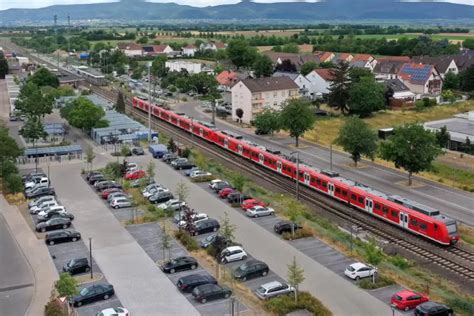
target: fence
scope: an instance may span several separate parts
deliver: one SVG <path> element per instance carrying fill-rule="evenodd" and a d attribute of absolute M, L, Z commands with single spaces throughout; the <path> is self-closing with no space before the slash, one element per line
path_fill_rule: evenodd
<path fill-rule="evenodd" d="M 28 164 L 39 163 L 58 162 L 60 163 L 64 161 L 69 161 L 77 159 L 82 160 L 83 155 L 81 154 L 83 153 L 73 153 L 75 154 L 61 155 L 48 156 L 36 157 L 32 157 L 30 158 L 25 156 L 19 157 L 16 159 L 17 164 Z"/>

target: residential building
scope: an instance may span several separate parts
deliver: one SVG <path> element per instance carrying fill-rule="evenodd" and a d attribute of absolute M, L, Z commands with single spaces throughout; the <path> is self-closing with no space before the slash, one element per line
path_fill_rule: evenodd
<path fill-rule="evenodd" d="M 378 61 L 373 71 L 377 80 L 396 79 L 398 78 L 398 74 L 401 68 L 405 62 L 404 61 L 388 59 L 384 59 Z"/>
<path fill-rule="evenodd" d="M 350 63 L 352 60 L 354 56 L 352 54 L 348 53 L 336 53 L 334 58 L 330 61 L 335 64 L 339 64 L 343 62 Z"/>
<path fill-rule="evenodd" d="M 412 62 L 432 65 L 436 67 L 443 79 L 448 72 L 451 72 L 455 74 L 459 74 L 459 70 L 453 57 L 451 56 L 440 56 L 436 57 L 426 56 L 412 56 Z"/>
<path fill-rule="evenodd" d="M 222 42 L 210 42 L 206 43 L 202 43 L 199 48 L 202 51 L 210 50 L 212 51 L 216 51 L 220 49 L 225 49 L 227 46 L 227 44 Z"/>
<path fill-rule="evenodd" d="M 117 48 L 123 52 L 126 56 L 131 57 L 142 56 L 143 54 L 142 46 L 140 44 L 132 43 L 134 42 L 130 43 L 119 42 L 117 45 Z"/>
<path fill-rule="evenodd" d="M 354 55 L 350 62 L 351 67 L 365 68 L 370 69 L 368 70 L 373 71 L 377 63 L 377 61 L 372 55 L 366 54 L 358 54 Z"/>
<path fill-rule="evenodd" d="M 330 62 L 335 58 L 335 54 L 331 52 L 317 52 L 316 54 L 321 62 Z"/>
<path fill-rule="evenodd" d="M 398 74 L 399 78 L 403 81 L 408 88 L 417 95 L 417 99 L 423 96 L 436 96 L 440 95 L 442 88 L 443 83 L 442 78 L 439 72 L 435 66 L 426 64 L 408 63 L 402 64 L 402 66 Z"/>
<path fill-rule="evenodd" d="M 310 81 L 307 78 L 301 74 L 296 73 L 280 72 L 276 72 L 271 76 L 276 77 L 280 77 L 284 76 L 288 77 L 292 80 L 297 84 L 299 88 L 299 92 L 301 96 L 310 99 L 314 99 L 314 94 L 313 96 L 311 89 L 310 91 L 311 85 Z"/>
<path fill-rule="evenodd" d="M 237 73 L 233 71 L 229 71 L 225 70 L 220 73 L 216 76 L 216 79 L 219 84 L 218 89 L 222 91 L 230 91 L 231 89 L 241 78 L 238 73 Z"/>
<path fill-rule="evenodd" d="M 386 86 L 388 91 L 392 93 L 389 102 L 389 107 L 394 108 L 400 108 L 400 109 L 414 106 L 414 102 L 416 98 L 415 93 L 411 92 L 409 88 L 399 79 L 388 79 L 383 82 Z"/>
<path fill-rule="evenodd" d="M 169 69 L 169 71 L 174 72 L 182 72 L 180 71 L 186 70 L 189 74 L 193 74 L 200 73 L 202 70 L 202 65 L 199 63 L 195 63 L 187 61 L 181 60 L 175 60 L 173 61 L 166 61 L 165 63 L 165 67 Z"/>
<path fill-rule="evenodd" d="M 455 61 L 456 64 L 459 72 L 462 72 L 469 68 L 470 66 L 474 65 L 474 50 L 464 50 L 458 55 L 454 55 L 452 56 Z"/>
<path fill-rule="evenodd" d="M 286 53 L 270 51 L 267 51 L 262 53 L 270 58 L 273 62 L 277 71 L 286 72 L 297 72 L 301 69 L 302 65 L 308 62 L 313 62 L 320 63 L 320 58 L 316 55 L 307 55 L 290 53 Z"/>
<path fill-rule="evenodd" d="M 255 79 L 249 78 L 240 81 L 232 87 L 232 119 L 237 120 L 236 110 L 240 108 L 243 110 L 242 122 L 249 123 L 253 120 L 255 115 L 267 108 L 278 109 L 289 99 L 299 97 L 299 87 L 291 78 L 284 76 L 280 77 L 267 77 Z"/>
<path fill-rule="evenodd" d="M 182 55 L 188 57 L 194 57 L 195 54 L 198 50 L 196 46 L 194 45 L 188 45 L 184 47 L 182 47 Z"/>
<path fill-rule="evenodd" d="M 441 128 L 446 127 L 446 129 L 449 134 L 448 149 L 460 151 L 470 151 L 466 148 L 467 138 L 471 144 L 474 144 L 474 111 L 469 112 L 457 114 L 450 118 L 436 121 L 428 122 L 423 124 L 424 128 L 433 132 L 439 131 Z"/>
<path fill-rule="evenodd" d="M 142 47 L 143 49 L 143 55 L 153 56 L 162 55 L 168 55 L 172 53 L 173 51 L 173 49 L 168 45 L 147 45 Z"/>
<path fill-rule="evenodd" d="M 310 92 L 313 98 L 320 98 L 325 94 L 329 93 L 329 88 L 333 80 L 333 75 L 332 73 L 333 69 L 316 69 L 309 73 L 306 77 L 310 84 L 309 88 Z"/>

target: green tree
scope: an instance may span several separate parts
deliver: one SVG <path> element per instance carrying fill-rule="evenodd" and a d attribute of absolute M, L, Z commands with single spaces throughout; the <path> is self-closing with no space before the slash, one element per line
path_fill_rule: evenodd
<path fill-rule="evenodd" d="M 189 196 L 189 189 L 186 183 L 181 181 L 177 183 L 175 191 L 176 195 L 180 201 L 186 201 L 188 196 Z"/>
<path fill-rule="evenodd" d="M 460 89 L 463 91 L 470 92 L 474 91 L 474 65 L 471 65 L 470 67 L 463 71 L 460 75 Z"/>
<path fill-rule="evenodd" d="M 22 192 L 24 187 L 23 184 L 22 179 L 20 175 L 16 173 L 14 173 L 6 176 L 4 181 L 7 192 L 12 193 L 17 193 Z"/>
<path fill-rule="evenodd" d="M 294 291 L 295 299 L 295 303 L 299 302 L 298 301 L 298 299 L 299 285 L 305 280 L 304 273 L 304 269 L 297 263 L 296 258 L 294 255 L 292 262 L 286 266 L 288 267 L 287 277 L 289 285 L 290 285 L 295 288 L 295 293 Z"/>
<path fill-rule="evenodd" d="M 297 44 L 295 43 L 290 43 L 283 45 L 281 48 L 281 52 L 292 53 L 296 54 L 299 53 L 299 49 Z"/>
<path fill-rule="evenodd" d="M 167 56 L 163 55 L 158 55 L 153 61 L 151 71 L 153 75 L 158 77 L 160 78 L 165 77 L 167 73 L 166 62 L 168 60 Z"/>
<path fill-rule="evenodd" d="M 161 241 L 161 247 L 163 254 L 163 260 L 169 260 L 171 257 L 170 252 L 171 247 L 172 249 L 172 238 L 169 233 L 168 230 L 167 225 L 165 221 L 164 220 L 162 224 Z"/>
<path fill-rule="evenodd" d="M 456 74 L 450 71 L 445 75 L 445 76 L 443 84 L 443 90 L 455 90 L 459 89 L 460 81 L 459 75 Z"/>
<path fill-rule="evenodd" d="M 373 112 L 378 111 L 383 109 L 385 105 L 385 87 L 381 84 L 376 82 L 374 78 L 368 77 L 361 77 L 358 81 L 352 83 L 349 89 L 349 102 L 348 100 L 349 113 L 358 115 L 362 117 L 367 117 Z"/>
<path fill-rule="evenodd" d="M 328 99 L 328 105 L 333 108 L 339 110 L 344 114 L 349 111 L 348 104 L 350 96 L 349 91 L 350 87 L 349 68 L 348 63 L 342 62 L 335 69 L 331 70 L 331 74 L 333 78 L 329 88 Z"/>
<path fill-rule="evenodd" d="M 119 91 L 117 99 L 115 106 L 115 110 L 120 113 L 125 113 L 125 107 L 126 107 L 123 94 L 121 91 Z"/>
<path fill-rule="evenodd" d="M 18 145 L 14 139 L 8 134 L 8 129 L 0 126 L 0 162 L 3 162 L 7 160 L 12 161 L 13 161 L 23 153 L 23 151 Z"/>
<path fill-rule="evenodd" d="M 224 212 L 224 217 L 221 222 L 222 223 L 219 231 L 222 236 L 232 243 L 233 242 L 235 238 L 234 234 L 236 229 L 236 226 L 232 224 L 231 223 L 227 212 Z"/>
<path fill-rule="evenodd" d="M 242 39 L 235 39 L 230 41 L 226 49 L 228 57 L 237 68 L 238 69 L 242 67 L 250 67 L 254 62 L 257 55 L 257 51 L 254 47 L 250 47 L 247 41 Z"/>
<path fill-rule="evenodd" d="M 357 117 L 349 117 L 340 130 L 338 137 L 335 141 L 338 145 L 342 146 L 345 151 L 351 154 L 351 157 L 354 162 L 356 167 L 362 156 L 363 155 L 372 159 L 374 158 L 377 148 L 377 136 L 364 121 Z"/>
<path fill-rule="evenodd" d="M 60 297 L 65 297 L 69 298 L 75 295 L 77 295 L 78 291 L 77 287 L 78 285 L 76 279 L 73 277 L 68 273 L 61 273 L 58 281 L 55 282 L 55 287 Z"/>
<path fill-rule="evenodd" d="M 238 118 L 240 123 L 242 123 L 242 120 L 244 113 L 243 109 L 239 108 L 237 108 L 236 111 L 236 115 Z"/>
<path fill-rule="evenodd" d="M 280 115 L 281 128 L 289 132 L 291 137 L 295 137 L 295 144 L 297 148 L 299 145 L 299 137 L 305 133 L 308 130 L 312 128 L 315 122 L 315 117 L 310 107 L 311 105 L 308 101 L 301 99 L 293 99 L 288 101 L 281 112 Z"/>
<path fill-rule="evenodd" d="M 273 133 L 279 131 L 281 126 L 280 121 L 280 113 L 277 111 L 269 109 L 267 109 L 255 116 L 254 124 L 257 130 L 258 130 L 265 134 L 270 133 L 273 137 Z"/>
<path fill-rule="evenodd" d="M 443 126 L 435 133 L 436 139 L 438 143 L 438 145 L 442 148 L 446 148 L 450 139 L 450 134 L 447 130 L 447 126 Z"/>
<path fill-rule="evenodd" d="M 236 173 L 232 178 L 232 184 L 234 188 L 238 191 L 242 192 L 244 186 L 246 182 L 246 178 L 240 173 Z"/>
<path fill-rule="evenodd" d="M 255 60 L 253 65 L 253 69 L 255 77 L 259 78 L 262 77 L 267 77 L 272 75 L 273 71 L 273 63 L 269 57 L 265 55 L 258 55 Z"/>
<path fill-rule="evenodd" d="M 0 52 L 0 79 L 5 79 L 5 77 L 8 73 L 9 69 L 9 66 L 7 61 L 3 53 L 4 52 Z"/>
<path fill-rule="evenodd" d="M 211 95 L 216 93 L 217 89 L 218 83 L 215 77 L 203 72 L 199 73 L 190 75 L 187 79 L 187 83 L 186 84 L 191 87 L 195 87 L 198 93 L 204 95 Z"/>
<path fill-rule="evenodd" d="M 17 100 L 15 104 L 16 108 L 22 115 L 28 116 L 35 116 L 42 117 L 48 114 L 52 113 L 54 97 L 50 95 L 44 95 L 38 85 L 32 82 L 29 82 L 21 87 L 20 93 Z"/>
<path fill-rule="evenodd" d="M 5 177 L 11 174 L 15 174 L 18 173 L 18 170 L 15 164 L 10 160 L 5 160 L 0 162 L 0 175 L 1 177 Z"/>
<path fill-rule="evenodd" d="M 317 63 L 313 61 L 309 61 L 309 62 L 304 63 L 301 67 L 300 73 L 304 76 L 308 75 L 310 73 L 315 69 L 318 67 L 318 63 Z"/>
<path fill-rule="evenodd" d="M 103 119 L 105 112 L 102 108 L 97 106 L 85 97 L 80 97 L 72 102 L 72 107 L 69 112 L 66 118 L 71 125 L 78 128 L 88 131 L 95 127 L 104 126 L 108 126 L 108 122 Z"/>
<path fill-rule="evenodd" d="M 89 167 L 90 165 L 90 170 L 93 170 L 93 161 L 95 158 L 96 157 L 92 146 L 88 145 L 86 148 L 85 155 L 86 153 L 86 161 L 88 165 Z"/>
<path fill-rule="evenodd" d="M 47 134 L 44 129 L 44 127 L 39 117 L 35 116 L 30 116 L 27 120 L 23 127 L 22 127 L 20 131 L 20 135 L 21 135 L 28 140 L 33 142 L 34 145 L 37 140 L 46 138 Z"/>
<path fill-rule="evenodd" d="M 147 44 L 149 39 L 147 36 L 144 36 L 140 37 L 137 41 L 137 43 L 142 44 Z"/>
<path fill-rule="evenodd" d="M 55 88 L 59 87 L 59 80 L 57 76 L 49 71 L 49 70 L 43 67 L 41 67 L 41 68 L 28 78 L 27 81 L 32 83 L 40 87 L 45 86 L 50 86 Z"/>
<path fill-rule="evenodd" d="M 372 72 L 368 69 L 364 68 L 351 68 L 349 71 L 349 77 L 352 83 L 357 82 L 359 82 L 361 78 L 366 77 L 374 78 L 374 76 Z"/>
<path fill-rule="evenodd" d="M 412 174 L 426 170 L 430 168 L 433 161 L 441 152 L 441 150 L 434 134 L 424 129 L 422 125 L 415 124 L 395 128 L 394 133 L 387 141 L 381 143 L 380 148 L 380 156 L 382 159 L 394 162 L 396 167 L 405 169 L 408 173 L 408 185 L 412 185 Z"/>
<path fill-rule="evenodd" d="M 472 38 L 468 38 L 463 41 L 463 47 L 466 48 L 473 50 L 474 50 L 474 39 Z"/>

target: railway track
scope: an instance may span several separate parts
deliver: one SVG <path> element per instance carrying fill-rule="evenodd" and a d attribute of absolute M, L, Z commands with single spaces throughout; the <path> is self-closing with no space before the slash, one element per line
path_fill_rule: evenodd
<path fill-rule="evenodd" d="M 458 247 L 444 248 L 405 232 L 389 224 L 374 218 L 367 214 L 359 212 L 344 204 L 333 200 L 306 187 L 301 184 L 300 195 L 301 199 L 345 221 L 358 226 L 376 236 L 411 253 L 427 265 L 435 265 L 468 281 L 474 282 L 474 254 L 468 251 Z M 294 192 L 294 181 L 265 169 L 235 155 L 230 156 L 228 152 L 197 137 L 190 138 L 188 133 L 158 119 L 153 118 L 152 125 L 185 143 L 188 143 L 242 170 L 269 183 L 286 192 Z M 130 107 L 134 116 L 147 120 L 147 115 L 139 110 Z"/>

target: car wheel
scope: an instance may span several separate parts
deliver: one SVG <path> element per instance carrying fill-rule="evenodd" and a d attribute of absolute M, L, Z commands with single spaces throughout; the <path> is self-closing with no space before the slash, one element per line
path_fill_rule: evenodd
<path fill-rule="evenodd" d="M 170 275 L 171 274 L 175 273 L 175 269 L 170 269 L 169 273 L 170 271 Z"/>
<path fill-rule="evenodd" d="M 67 226 L 69 225 L 65 224 L 63 225 L 63 229 L 65 229 L 69 227 Z"/>
<path fill-rule="evenodd" d="M 245 255 L 243 256 L 242 256 L 241 260 L 246 260 L 247 258 L 247 256 Z"/>
<path fill-rule="evenodd" d="M 270 216 L 273 216 L 274 214 L 274 212 L 272 212 L 271 211 Z"/>
<path fill-rule="evenodd" d="M 207 299 L 203 298 L 202 300 L 201 298 L 201 303 L 203 304 L 207 302 Z"/>
<path fill-rule="evenodd" d="M 246 275 L 245 277 L 244 275 L 241 279 L 241 281 L 246 281 L 247 279 Z"/>
<path fill-rule="evenodd" d="M 191 270 L 193 270 L 197 268 L 197 266 L 195 265 L 191 265 Z"/>
<path fill-rule="evenodd" d="M 117 209 L 120 207 L 117 205 L 112 208 Z"/>
<path fill-rule="evenodd" d="M 54 241 L 49 241 L 49 245 L 54 245 L 55 244 Z"/>
<path fill-rule="evenodd" d="M 355 280 L 358 281 L 360 280 L 360 277 L 358 276 L 356 276 Z"/>
<path fill-rule="evenodd" d="M 85 272 L 89 272 L 90 270 L 89 266 L 88 268 L 87 266 L 85 269 Z"/>
<path fill-rule="evenodd" d="M 254 218 L 258 218 L 258 214 L 256 214 L 255 213 Z"/>
<path fill-rule="evenodd" d="M 194 236 L 198 236 L 198 232 L 194 232 Z"/>
<path fill-rule="evenodd" d="M 229 298 L 230 296 L 229 292 L 228 294 L 227 292 L 224 296 L 224 298 Z"/>
<path fill-rule="evenodd" d="M 77 302 L 76 305 L 78 307 L 82 306 L 82 302 Z"/>
<path fill-rule="evenodd" d="M 73 242 L 77 241 L 77 238 L 75 237 L 73 238 L 72 239 Z"/>
<path fill-rule="evenodd" d="M 407 305 L 404 309 L 404 311 L 408 311 L 410 309 Z"/>
<path fill-rule="evenodd" d="M 42 232 L 46 232 L 46 228 L 42 228 L 41 231 Z"/>
<path fill-rule="evenodd" d="M 269 273 L 267 271 L 263 271 L 262 274 L 262 276 L 265 276 Z"/>
<path fill-rule="evenodd" d="M 213 230 L 213 232 L 216 232 L 218 230 L 217 227 L 214 227 Z"/>
<path fill-rule="evenodd" d="M 105 294 L 107 295 L 104 295 L 104 300 L 108 300 L 109 299 L 109 295 Z"/>

